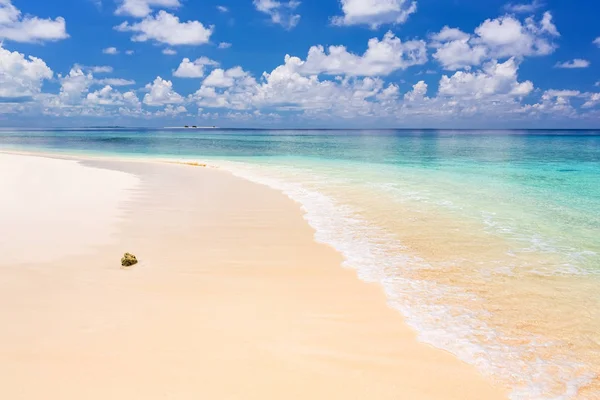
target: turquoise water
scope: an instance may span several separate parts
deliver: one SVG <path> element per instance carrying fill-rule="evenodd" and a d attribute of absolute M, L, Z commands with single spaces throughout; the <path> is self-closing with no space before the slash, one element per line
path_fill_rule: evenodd
<path fill-rule="evenodd" d="M 360 278 L 382 284 L 392 306 L 398 309 L 423 340 L 455 354 L 508 388 L 515 399 L 600 399 L 600 295 L 598 289 L 600 281 L 600 131 L 280 131 L 96 130 L 92 131 L 0 131 L 0 150 L 37 150 L 68 153 L 206 161 L 229 170 L 238 175 L 281 190 L 303 206 L 307 221 L 316 229 L 316 239 L 337 248 L 345 257 L 345 267 L 356 269 Z"/>

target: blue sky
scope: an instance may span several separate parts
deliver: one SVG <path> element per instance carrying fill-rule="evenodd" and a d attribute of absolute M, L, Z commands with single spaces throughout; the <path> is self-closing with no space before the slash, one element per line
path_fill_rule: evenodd
<path fill-rule="evenodd" d="M 229 127 L 368 127 L 529 128 L 559 127 L 596 128 L 600 127 L 600 31 L 597 24 L 600 2 L 590 0 L 513 2 L 494 0 L 297 0 L 0 0 L 0 126 L 170 126 L 186 124 Z"/>

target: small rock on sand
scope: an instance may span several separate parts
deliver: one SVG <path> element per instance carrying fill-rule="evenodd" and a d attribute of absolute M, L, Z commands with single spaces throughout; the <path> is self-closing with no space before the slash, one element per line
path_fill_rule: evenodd
<path fill-rule="evenodd" d="M 125 253 L 121 260 L 121 262 L 122 266 L 127 267 L 134 265 L 138 263 L 138 261 L 135 255 L 129 253 Z"/>

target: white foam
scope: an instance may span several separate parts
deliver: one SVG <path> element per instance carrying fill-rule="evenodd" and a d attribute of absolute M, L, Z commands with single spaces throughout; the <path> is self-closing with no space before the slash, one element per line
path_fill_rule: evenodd
<path fill-rule="evenodd" d="M 461 359 L 478 367 L 484 374 L 493 376 L 512 388 L 511 399 L 520 400 L 537 399 L 567 400 L 575 397 L 580 387 L 587 385 L 593 376 L 582 371 L 582 366 L 571 360 L 557 358 L 530 362 L 538 349 L 544 349 L 554 345 L 537 337 L 523 338 L 504 337 L 484 322 L 485 314 L 481 311 L 482 307 L 467 308 L 444 303 L 444 299 L 452 298 L 458 304 L 475 304 L 481 300 L 474 295 L 462 292 L 456 288 L 423 280 L 409 279 L 407 273 L 413 269 L 430 268 L 424 261 L 408 254 L 394 236 L 362 219 L 355 210 L 316 190 L 307 189 L 304 184 L 281 177 L 282 169 L 234 162 L 222 162 L 220 166 L 241 177 L 279 190 L 302 205 L 307 222 L 316 230 L 315 239 L 338 250 L 345 257 L 344 266 L 355 269 L 361 279 L 382 284 L 391 305 L 404 315 L 409 325 L 417 331 L 420 340 L 451 352 Z M 303 177 L 313 185 L 321 180 L 324 188 L 328 179 L 312 175 Z M 564 384 L 565 390 L 561 393 L 552 393 L 557 382 Z M 302 172 L 288 168 L 283 172 L 298 177 Z M 526 340 L 526 344 L 509 346 L 502 343 L 513 342 L 517 344 Z"/>

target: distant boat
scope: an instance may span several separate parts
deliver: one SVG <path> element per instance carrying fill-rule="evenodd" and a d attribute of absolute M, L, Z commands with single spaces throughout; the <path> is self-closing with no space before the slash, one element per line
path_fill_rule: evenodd
<path fill-rule="evenodd" d="M 164 127 L 164 129 L 218 129 L 218 127 L 216 126 L 199 126 L 193 125 L 191 126 L 187 125 L 182 126 L 184 127 L 178 126 L 180 127 Z"/>

